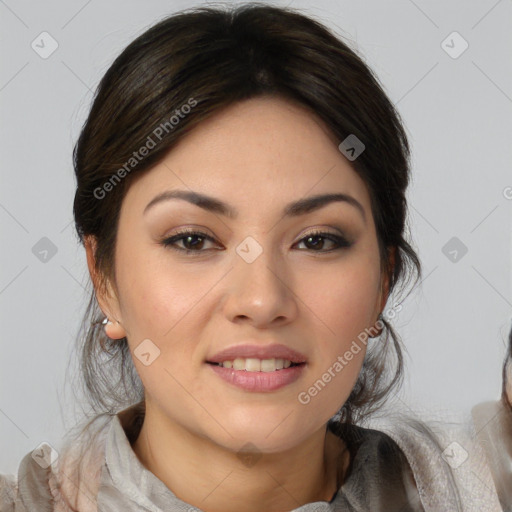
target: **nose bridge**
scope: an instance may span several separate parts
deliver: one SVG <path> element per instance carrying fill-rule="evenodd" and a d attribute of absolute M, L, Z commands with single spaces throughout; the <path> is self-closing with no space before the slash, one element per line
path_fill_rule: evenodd
<path fill-rule="evenodd" d="M 249 288 L 258 293 L 275 293 L 279 291 L 283 285 L 281 276 L 279 276 L 279 269 L 283 270 L 283 266 L 277 254 L 268 243 L 269 237 L 266 238 L 267 247 L 264 246 L 254 238 L 249 236 L 236 247 L 235 270 L 239 274 L 244 282 L 253 285 Z"/>
<path fill-rule="evenodd" d="M 270 322 L 277 317 L 289 317 L 294 313 L 293 295 L 287 282 L 287 273 L 278 252 L 269 247 L 265 247 L 252 237 L 248 237 L 237 246 L 234 261 L 234 269 L 230 272 L 232 283 L 230 290 L 230 296 L 227 302 L 228 306 L 228 313 L 233 319 L 237 316 L 242 316 L 250 318 L 254 321 L 260 323 Z M 272 237 L 266 237 L 267 241 Z"/>

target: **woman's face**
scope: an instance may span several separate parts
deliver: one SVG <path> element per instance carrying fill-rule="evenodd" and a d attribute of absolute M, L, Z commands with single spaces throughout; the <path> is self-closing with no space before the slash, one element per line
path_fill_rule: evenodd
<path fill-rule="evenodd" d="M 347 399 L 358 376 L 365 353 L 365 346 L 357 336 L 374 325 L 385 303 L 387 281 L 381 277 L 378 243 L 367 189 L 320 120 L 306 110 L 281 99 L 262 97 L 236 104 L 204 121 L 182 139 L 161 163 L 134 180 L 121 206 L 115 257 L 117 299 L 100 299 L 103 311 L 120 321 L 115 338 L 127 335 L 134 362 L 145 388 L 147 412 L 235 451 L 249 441 L 262 452 L 274 452 L 293 447 L 323 427 Z M 218 352 L 233 347 L 234 354 L 220 357 L 233 361 L 241 344 L 265 348 L 278 343 L 301 354 L 306 362 L 299 367 L 255 373 L 210 365 Z M 321 203 L 287 213 L 288 205 L 326 194 L 341 194 L 348 199 Z M 152 202 L 162 192 L 179 191 L 212 197 L 197 204 L 178 198 Z M 285 354 L 272 352 L 247 363 L 250 369 L 262 359 L 286 359 Z M 183 230 L 204 233 L 167 241 Z M 242 367 L 253 351 L 239 353 Z M 235 372 L 237 384 L 220 377 L 221 371 L 227 378 Z M 263 362 L 265 369 L 273 369 L 272 362 Z"/>

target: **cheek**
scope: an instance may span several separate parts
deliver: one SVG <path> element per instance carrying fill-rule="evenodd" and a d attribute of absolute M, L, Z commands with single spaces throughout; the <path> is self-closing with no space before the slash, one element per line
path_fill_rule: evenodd
<path fill-rule="evenodd" d="M 186 322 L 183 322 L 209 289 L 208 279 L 198 279 L 198 272 L 192 265 L 176 266 L 161 247 L 146 248 L 128 252 L 120 252 L 118 268 L 119 291 L 123 299 L 121 304 L 122 314 L 133 340 L 153 337 L 160 342 L 171 342 L 176 331 L 182 330 Z"/>
<path fill-rule="evenodd" d="M 179 383 L 187 383 L 187 390 L 197 392 L 190 380 L 191 365 L 182 363 L 193 361 L 201 337 L 200 333 L 209 316 L 201 314 L 204 297 L 212 286 L 212 280 L 207 277 L 198 280 L 198 272 L 193 265 L 172 266 L 169 257 L 165 258 L 165 252 L 158 248 L 120 252 L 117 275 L 120 296 L 122 297 L 121 312 L 128 335 L 128 340 L 134 364 L 144 386 L 150 394 L 157 395 L 161 392 L 168 396 L 176 396 L 184 392 Z"/>
<path fill-rule="evenodd" d="M 375 320 L 380 278 L 378 262 L 362 255 L 355 255 L 344 264 L 323 272 L 317 272 L 315 280 L 301 290 L 302 296 L 308 297 L 307 306 L 315 313 L 312 317 L 319 326 L 316 336 L 315 364 L 311 366 L 311 378 L 296 399 L 314 414 L 326 414 L 327 418 L 335 414 L 348 398 L 354 386 L 360 372 L 366 352 L 368 330 Z"/>
<path fill-rule="evenodd" d="M 378 263 L 370 261 L 366 258 L 355 255 L 343 265 L 334 266 L 317 271 L 314 279 L 303 285 L 300 295 L 307 298 L 307 304 L 323 326 L 321 332 L 327 335 L 324 339 L 328 340 L 324 347 L 338 346 L 341 350 L 344 345 L 373 324 L 376 318 L 377 311 L 380 295 L 379 291 L 380 279 Z"/>
<path fill-rule="evenodd" d="M 329 320 L 333 326 L 333 331 L 341 335 L 343 339 L 356 335 L 362 330 L 370 326 L 375 312 L 375 308 L 378 296 L 378 281 L 373 279 L 364 270 L 360 272 L 343 273 L 340 277 L 331 279 L 331 288 L 326 296 L 324 305 L 329 316 Z"/>

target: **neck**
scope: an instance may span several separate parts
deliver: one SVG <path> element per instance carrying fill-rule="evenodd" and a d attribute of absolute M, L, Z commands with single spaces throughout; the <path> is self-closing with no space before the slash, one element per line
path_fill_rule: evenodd
<path fill-rule="evenodd" d="M 273 512 L 295 509 L 305 504 L 320 501 L 330 501 L 341 485 L 349 463 L 349 454 L 344 442 L 324 427 L 315 433 L 293 449 L 278 453 L 247 453 L 243 455 L 225 448 L 204 437 L 198 436 L 167 418 L 158 417 L 146 409 L 146 415 L 138 437 L 132 447 L 142 464 L 166 485 L 181 500 L 207 512 L 227 512 L 243 510 L 250 512 Z"/>

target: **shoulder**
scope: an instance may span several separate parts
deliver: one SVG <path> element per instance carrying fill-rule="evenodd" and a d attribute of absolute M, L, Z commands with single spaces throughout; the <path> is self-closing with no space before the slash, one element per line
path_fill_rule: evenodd
<path fill-rule="evenodd" d="M 17 491 L 17 484 L 16 479 L 14 475 L 0 475 L 0 510 L 3 512 L 14 512 L 14 505 L 16 497 Z"/>
<path fill-rule="evenodd" d="M 56 449 L 45 442 L 24 456 L 21 461 L 16 475 L 0 475 L 0 512 L 69 512 L 76 509 L 82 512 L 97 512 L 95 504 L 99 480 L 103 464 L 105 439 L 114 415 L 99 415 L 90 420 L 82 422 L 71 431 Z"/>
<path fill-rule="evenodd" d="M 52 511 L 54 502 L 50 486 L 50 475 L 52 471 L 51 465 L 48 462 L 51 455 L 51 447 L 45 444 L 30 452 L 24 456 L 20 463 L 17 475 L 4 475 L 0 476 L 0 510 L 14 512 L 20 510 L 31 512 L 36 510 L 41 512 Z"/>
<path fill-rule="evenodd" d="M 442 511 L 446 510 L 474 512 L 502 512 L 493 480 L 484 452 L 475 432 L 475 427 L 470 418 L 455 422 L 444 421 L 427 423 L 411 417 L 402 416 L 379 424 L 379 428 L 394 440 L 406 458 L 412 470 L 419 494 L 426 511 Z"/>

